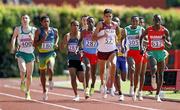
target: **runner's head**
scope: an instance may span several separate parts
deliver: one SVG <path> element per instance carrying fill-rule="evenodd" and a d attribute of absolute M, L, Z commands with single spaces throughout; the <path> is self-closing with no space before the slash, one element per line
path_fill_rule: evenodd
<path fill-rule="evenodd" d="M 145 26 L 145 22 L 143 17 L 139 17 L 139 25 L 143 27 Z"/>
<path fill-rule="evenodd" d="M 50 22 L 50 20 L 48 16 L 42 16 L 40 19 L 41 25 L 45 28 L 49 28 Z"/>
<path fill-rule="evenodd" d="M 77 32 L 79 29 L 79 22 L 77 20 L 73 20 L 71 23 L 71 31 L 73 32 Z"/>
<path fill-rule="evenodd" d="M 104 22 L 110 23 L 112 19 L 113 15 L 112 14 L 112 9 L 107 8 L 107 9 L 104 10 L 104 17 L 103 15 Z"/>
<path fill-rule="evenodd" d="M 87 20 L 88 16 L 87 15 L 83 15 L 81 18 L 81 27 L 86 27 L 87 25 Z"/>
<path fill-rule="evenodd" d="M 136 28 L 139 24 L 139 17 L 137 16 L 132 16 L 131 18 L 131 22 L 132 28 Z"/>
<path fill-rule="evenodd" d="M 154 15 L 153 19 L 154 25 L 161 25 L 162 21 L 162 19 L 160 15 L 156 14 L 157 15 Z"/>
<path fill-rule="evenodd" d="M 90 18 L 89 16 L 87 20 L 88 30 L 93 31 L 95 25 L 95 21 L 93 17 L 90 16 Z"/>
<path fill-rule="evenodd" d="M 113 21 L 118 23 L 119 27 L 121 23 L 119 18 L 117 17 L 113 17 Z"/>
<path fill-rule="evenodd" d="M 30 17 L 26 14 L 22 16 L 21 17 L 21 22 L 23 26 L 25 26 L 29 25 L 30 19 Z"/>

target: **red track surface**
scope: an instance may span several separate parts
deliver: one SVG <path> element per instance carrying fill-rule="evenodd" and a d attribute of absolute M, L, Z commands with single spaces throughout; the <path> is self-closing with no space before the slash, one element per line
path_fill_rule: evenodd
<path fill-rule="evenodd" d="M 75 102 L 71 100 L 74 96 L 72 89 L 55 88 L 51 91 L 49 91 L 49 97 L 48 101 L 44 102 L 42 100 L 42 90 L 40 86 L 40 82 L 36 80 L 33 80 L 31 93 L 32 101 L 26 101 L 24 98 L 24 93 L 19 90 L 19 80 L 11 79 L 0 79 L 0 110 L 180 110 L 180 103 L 174 102 L 167 102 L 165 101 L 161 103 L 157 103 L 156 100 L 148 99 L 144 99 L 143 101 L 139 101 L 133 102 L 131 97 L 125 97 L 125 101 L 122 102 L 118 101 L 118 96 L 113 97 L 109 96 L 108 97 L 107 99 L 103 99 L 101 94 L 97 93 L 94 94 L 90 99 L 86 100 L 85 101 L 83 93 L 82 91 L 78 91 L 78 92 L 82 98 L 79 102 Z"/>

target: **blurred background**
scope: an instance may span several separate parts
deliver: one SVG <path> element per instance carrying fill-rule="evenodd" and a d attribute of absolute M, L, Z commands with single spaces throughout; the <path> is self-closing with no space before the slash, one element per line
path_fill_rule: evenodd
<path fill-rule="evenodd" d="M 160 14 L 163 18 L 163 25 L 167 27 L 170 32 L 171 38 L 173 45 L 170 51 L 174 55 L 170 56 L 170 61 L 169 59 L 170 64 L 169 68 L 173 68 L 180 69 L 179 67 L 171 66 L 175 64 L 180 65 L 178 61 L 178 57 L 175 59 L 175 51 L 180 49 L 180 0 L 0 0 L 0 59 L 0 78 L 5 77 L 19 77 L 19 73 L 16 60 L 15 61 L 14 55 L 10 54 L 10 42 L 14 27 L 20 25 L 21 17 L 24 14 L 28 14 L 31 18 L 31 24 L 37 27 L 40 25 L 39 21 L 40 15 L 48 15 L 51 20 L 51 26 L 58 28 L 60 37 L 60 42 L 64 35 L 68 32 L 70 28 L 70 24 L 71 20 L 76 19 L 80 21 L 81 16 L 85 14 L 88 15 L 93 16 L 97 23 L 103 15 L 103 10 L 106 8 L 112 8 L 114 16 L 120 17 L 121 21 L 121 27 L 124 27 L 130 24 L 130 19 L 132 15 L 137 15 L 145 18 L 146 27 L 152 24 L 152 18 L 154 14 Z M 55 69 L 55 75 L 63 75 L 63 70 L 67 68 L 66 59 L 66 52 L 62 51 L 61 52 L 57 51 L 57 55 Z M 38 71 L 37 64 L 35 64 L 34 76 L 38 76 Z"/>

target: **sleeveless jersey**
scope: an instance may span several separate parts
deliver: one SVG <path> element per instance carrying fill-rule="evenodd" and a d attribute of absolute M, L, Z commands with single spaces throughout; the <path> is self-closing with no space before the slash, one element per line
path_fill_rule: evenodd
<path fill-rule="evenodd" d="M 151 26 L 149 27 L 148 27 L 147 31 L 148 29 L 148 50 L 163 50 L 165 47 L 164 42 L 165 44 L 163 37 L 165 34 L 165 30 L 163 26 L 162 25 L 158 31 L 154 30 L 152 26 Z"/>
<path fill-rule="evenodd" d="M 56 35 L 55 37 L 55 28 L 50 27 L 50 29 L 47 37 L 43 43 L 38 47 L 39 52 L 42 53 L 47 53 L 53 51 L 54 51 L 54 47 L 55 39 Z M 39 36 L 39 40 L 42 39 L 45 33 L 44 29 L 41 27 L 40 30 L 41 32 Z"/>
<path fill-rule="evenodd" d="M 67 41 L 68 53 L 68 60 L 80 60 L 80 53 L 76 53 L 78 50 L 77 51 L 78 47 L 78 46 L 80 35 L 79 33 L 77 37 L 72 37 L 71 38 L 70 33 L 68 33 Z"/>
<path fill-rule="evenodd" d="M 84 31 L 86 30 L 82 31 L 83 35 L 83 51 L 87 53 L 94 54 L 98 53 L 97 52 L 97 48 L 98 44 L 97 41 L 92 41 L 92 32 L 88 31 Z"/>
<path fill-rule="evenodd" d="M 142 34 L 142 31 L 144 28 L 140 26 L 136 26 L 138 27 L 135 29 L 131 29 L 131 25 L 130 25 L 126 27 L 125 26 L 125 31 L 127 43 L 130 50 L 140 50 L 140 38 Z"/>
<path fill-rule="evenodd" d="M 111 26 L 106 25 L 104 22 L 102 22 L 103 26 L 100 30 L 100 31 L 97 35 L 97 36 L 101 36 L 104 35 L 105 31 L 108 35 L 107 37 L 104 37 L 98 40 L 98 45 L 97 50 L 101 52 L 110 52 L 115 50 L 116 48 L 117 50 L 116 43 L 116 39 L 115 41 L 116 37 L 116 30 L 117 26 L 114 22 L 110 23 L 113 25 Z"/>
<path fill-rule="evenodd" d="M 25 53 L 33 53 L 34 51 L 33 43 L 32 40 L 34 40 L 34 36 L 35 30 L 37 28 L 33 27 L 30 26 L 29 30 L 30 31 L 26 33 L 24 32 L 23 31 L 22 26 L 19 26 L 18 28 L 19 32 L 17 40 L 18 41 L 19 49 L 18 50 Z"/>

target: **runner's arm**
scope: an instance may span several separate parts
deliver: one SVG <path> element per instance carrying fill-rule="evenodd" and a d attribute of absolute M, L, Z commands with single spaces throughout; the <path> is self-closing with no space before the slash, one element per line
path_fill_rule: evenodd
<path fill-rule="evenodd" d="M 147 36 L 148 32 L 147 34 L 147 29 L 144 31 L 143 31 L 142 35 L 140 37 L 140 50 L 143 51 L 143 39 Z"/>
<path fill-rule="evenodd" d="M 14 30 L 13 35 L 11 41 L 11 48 L 10 53 L 14 53 L 16 49 L 15 48 L 16 39 L 18 36 L 19 30 L 18 32 L 18 28 L 17 26 Z"/>
<path fill-rule="evenodd" d="M 56 50 L 58 47 L 59 37 L 58 30 L 59 29 L 55 29 L 55 44 L 54 45 Z"/>
<path fill-rule="evenodd" d="M 67 45 L 67 39 L 68 35 L 66 34 L 60 44 L 60 50 L 63 50 Z"/>
<path fill-rule="evenodd" d="M 98 36 L 98 32 L 99 34 L 101 27 L 102 29 L 102 22 L 99 22 L 96 27 L 94 34 L 92 36 L 92 40 L 95 41 L 96 41 L 104 37 L 107 37 L 107 33 L 105 31 L 104 35 L 100 36 Z"/>
<path fill-rule="evenodd" d="M 48 34 L 48 33 L 45 32 L 45 34 L 39 41 L 40 30 L 38 28 L 35 32 L 34 45 L 35 48 L 38 48 L 36 47 L 42 44 L 42 42 L 44 42 Z"/>
<path fill-rule="evenodd" d="M 168 48 L 169 48 L 173 45 L 172 44 L 170 40 L 170 37 L 169 32 L 166 28 L 165 30 L 165 43 Z"/>

